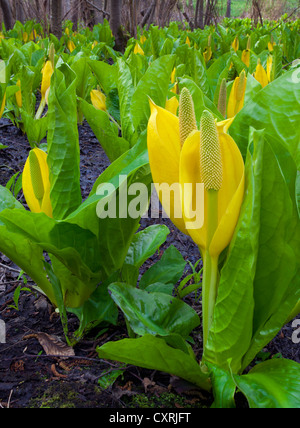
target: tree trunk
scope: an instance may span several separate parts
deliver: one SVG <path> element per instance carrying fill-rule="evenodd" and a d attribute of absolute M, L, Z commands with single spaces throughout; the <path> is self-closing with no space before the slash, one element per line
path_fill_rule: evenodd
<path fill-rule="evenodd" d="M 226 18 L 230 18 L 231 16 L 231 0 L 227 0 L 227 7 L 226 14 Z"/>
<path fill-rule="evenodd" d="M 115 38 L 115 46 L 116 50 L 121 51 L 122 51 L 124 47 L 123 36 L 121 25 L 121 16 L 122 0 L 110 0 L 111 11 L 110 24 L 112 32 Z"/>
<path fill-rule="evenodd" d="M 196 6 L 195 19 L 195 26 L 202 29 L 204 28 L 204 0 L 197 0 Z"/>
<path fill-rule="evenodd" d="M 10 4 L 8 0 L 0 0 L 0 5 L 2 9 L 4 19 L 4 23 L 6 28 L 6 30 L 12 29 L 13 25 L 13 18 Z"/>
<path fill-rule="evenodd" d="M 73 23 L 73 30 L 76 31 L 77 31 L 78 27 L 78 23 L 80 15 L 80 4 L 78 4 L 78 0 L 71 0 L 71 8 L 72 12 L 71 19 Z"/>
<path fill-rule="evenodd" d="M 255 25 L 257 25 L 258 21 L 259 18 L 262 26 L 263 26 L 263 20 L 261 12 L 261 0 L 252 0 L 252 15 L 254 22 Z"/>
<path fill-rule="evenodd" d="M 61 38 L 62 34 L 62 0 L 52 0 L 51 3 L 51 32 L 59 39 Z"/>
<path fill-rule="evenodd" d="M 15 4 L 16 20 L 21 21 L 19 22 L 24 23 L 25 21 L 25 16 L 22 1 L 20 0 L 15 0 Z"/>

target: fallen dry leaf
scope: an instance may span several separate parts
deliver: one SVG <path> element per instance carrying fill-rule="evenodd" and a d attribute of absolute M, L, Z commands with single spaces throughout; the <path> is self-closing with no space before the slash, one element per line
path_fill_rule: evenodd
<path fill-rule="evenodd" d="M 151 387 L 153 387 L 157 384 L 149 379 L 150 378 L 145 377 L 142 382 L 145 390 L 145 394 L 146 393 L 148 392 L 148 388 Z"/>
<path fill-rule="evenodd" d="M 24 340 L 32 338 L 36 338 L 46 353 L 48 355 L 60 357 L 70 357 L 75 356 L 74 349 L 68 346 L 56 337 L 50 335 L 46 333 L 35 333 L 26 336 L 23 338 Z"/>

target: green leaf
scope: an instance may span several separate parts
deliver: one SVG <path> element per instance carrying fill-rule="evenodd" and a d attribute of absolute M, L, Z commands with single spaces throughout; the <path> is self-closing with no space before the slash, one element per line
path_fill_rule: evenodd
<path fill-rule="evenodd" d="M 58 278 L 60 282 L 63 295 L 66 306 L 75 307 L 82 305 L 84 300 L 86 300 L 95 289 L 100 280 L 105 276 L 102 260 L 99 256 L 98 239 L 87 229 L 81 228 L 77 225 L 64 222 L 57 222 L 43 214 L 34 214 L 25 210 L 6 210 L 1 213 L 0 218 L 1 222 L 6 226 L 6 232 L 20 236 L 22 240 L 28 241 L 28 246 L 37 247 L 42 256 L 44 250 L 49 253 L 53 263 L 54 273 Z M 24 270 L 33 280 L 43 273 L 44 269 L 38 262 L 42 263 L 44 258 L 39 255 L 35 263 L 33 263 L 25 268 L 23 260 L 19 260 L 18 254 L 12 255 L 10 249 L 14 244 L 9 242 L 7 244 L 8 249 L 4 253 Z M 42 284 L 41 288 L 53 302 L 56 302 L 50 298 L 53 294 L 53 290 L 44 291 L 45 284 Z"/>
<path fill-rule="evenodd" d="M 290 360 L 282 359 L 273 359 L 257 365 L 247 375 L 239 376 L 233 376 L 237 386 L 246 397 L 251 408 L 300 408 L 300 364 Z"/>
<path fill-rule="evenodd" d="M 120 58 L 117 63 L 118 71 L 118 87 L 120 108 L 120 112 L 122 133 L 123 138 L 130 142 L 132 148 L 136 142 L 138 137 L 135 130 L 133 122 L 132 114 L 130 108 L 134 91 L 133 82 L 129 67 L 124 60 Z"/>
<path fill-rule="evenodd" d="M 139 169 L 149 165 L 149 159 L 148 155 L 146 133 L 141 135 L 139 140 L 136 145 L 113 162 L 99 177 L 94 184 L 93 188 L 90 195 L 91 196 L 95 195 L 96 192 L 99 185 L 103 183 L 112 183 L 117 189 L 119 186 L 119 177 L 127 175 L 129 180 L 131 175 L 138 171 Z"/>
<path fill-rule="evenodd" d="M 200 52 L 194 49 L 190 48 L 189 50 L 188 61 L 189 74 L 197 85 L 203 92 L 207 97 L 211 98 L 211 90 L 209 86 L 206 68 L 204 64 L 203 58 Z"/>
<path fill-rule="evenodd" d="M 175 349 L 167 345 L 163 339 L 155 337 L 151 335 L 146 335 L 138 339 L 126 339 L 115 342 L 109 342 L 96 349 L 100 358 L 123 362 L 127 364 L 131 364 L 148 369 L 166 372 L 184 379 L 205 390 L 209 391 L 211 387 L 208 379 L 208 375 L 202 372 L 200 366 L 193 356 L 188 355 L 180 349 Z"/>
<path fill-rule="evenodd" d="M 38 119 L 34 118 L 24 110 L 22 110 L 21 113 L 24 129 L 28 139 L 29 143 L 32 148 L 38 146 L 42 139 L 46 136 L 48 128 L 48 116 Z"/>
<path fill-rule="evenodd" d="M 44 262 L 43 251 L 41 247 L 16 228 L 12 227 L 12 229 L 5 224 L 5 214 L 7 214 L 10 218 L 12 213 L 16 213 L 18 219 L 18 212 L 32 214 L 27 212 L 26 212 L 21 204 L 15 200 L 8 190 L 0 187 L 0 242 L 0 251 L 4 254 L 30 276 L 37 285 L 48 297 L 52 303 L 56 303 L 55 297 L 50 282 L 48 281 L 46 273 L 44 269 Z"/>
<path fill-rule="evenodd" d="M 261 84 L 249 73 L 248 72 L 247 78 L 247 82 L 245 94 L 245 104 L 247 104 L 249 100 L 250 101 L 255 98 L 256 95 L 262 88 Z"/>
<path fill-rule="evenodd" d="M 212 364 L 207 364 L 210 371 L 210 376 L 212 384 L 214 398 L 214 402 L 211 408 L 236 408 L 235 404 L 234 397 L 236 389 L 236 385 L 234 381 L 230 372 L 222 369 Z"/>
<path fill-rule="evenodd" d="M 115 325 L 117 324 L 118 316 L 118 309 L 108 292 L 107 287 L 117 276 L 115 272 L 112 278 L 110 278 L 104 283 L 99 286 L 90 297 L 81 307 L 75 309 L 69 307 L 69 311 L 75 314 L 79 318 L 80 325 L 75 334 L 75 336 L 79 339 L 91 329 L 102 323 L 107 323 Z"/>
<path fill-rule="evenodd" d="M 276 44 L 273 48 L 273 59 L 271 73 L 271 82 L 278 78 L 282 73 L 282 69 L 283 63 L 282 59 L 283 55 L 281 46 L 277 45 Z"/>
<path fill-rule="evenodd" d="M 8 209 L 13 209 L 15 208 L 24 209 L 23 205 L 18 201 L 6 187 L 0 186 L 0 214 L 3 210 Z"/>
<path fill-rule="evenodd" d="M 50 195 L 53 211 L 54 218 L 59 219 L 65 218 L 79 206 L 81 202 L 80 175 L 80 161 L 79 140 L 77 122 L 76 81 L 76 76 L 72 70 L 64 63 L 59 70 L 57 68 L 52 77 L 51 90 L 49 95 L 48 114 L 48 156 L 47 160 L 49 168 L 51 172 L 50 179 L 51 190 Z"/>
<path fill-rule="evenodd" d="M 138 132 L 142 132 L 146 129 L 150 114 L 149 98 L 151 98 L 158 106 L 165 107 L 171 74 L 174 67 L 175 59 L 175 55 L 166 55 L 154 61 L 140 80 L 133 94 L 130 107 L 132 119 L 135 128 Z"/>
<path fill-rule="evenodd" d="M 198 315 L 191 307 L 181 300 L 170 296 L 164 293 L 157 292 L 149 293 L 146 291 L 131 287 L 126 284 L 115 283 L 109 286 L 112 297 L 116 303 L 122 310 L 134 332 L 139 335 L 144 335 L 149 333 L 154 335 L 167 336 L 174 333 L 179 335 L 185 339 L 187 339 L 192 330 L 197 327 L 200 323 Z"/>
<path fill-rule="evenodd" d="M 280 331 L 297 302 L 300 296 L 300 223 L 295 195 L 295 184 L 297 173 L 297 168 L 289 153 L 276 143 L 275 139 L 267 139 L 262 150 L 262 163 L 260 196 L 261 201 L 259 225 L 260 229 L 256 269 L 254 284 L 254 297 L 255 303 L 253 321 L 253 336 L 251 345 L 243 362 L 244 368 L 267 343 Z"/>
<path fill-rule="evenodd" d="M 214 311 L 214 318 L 205 350 L 204 359 L 228 371 L 228 360 L 232 358 L 231 367 L 234 373 L 241 369 L 241 360 L 248 349 L 252 338 L 253 306 L 254 308 L 253 291 L 253 284 L 255 272 L 259 234 L 260 206 L 260 195 L 262 162 L 261 157 L 256 158 L 255 164 L 249 154 L 246 164 L 246 185 L 245 198 L 236 230 L 230 245 L 226 261 L 221 273 L 216 304 Z M 254 201 L 256 196 L 258 202 Z"/>
<path fill-rule="evenodd" d="M 151 284 L 146 287 L 145 290 L 149 293 L 155 292 L 159 292 L 167 294 L 171 296 L 173 295 L 174 285 L 172 284 L 168 284 L 157 282 L 152 284 Z"/>
<path fill-rule="evenodd" d="M 1 84 L 5 84 L 7 83 L 6 78 L 6 66 L 5 61 L 1 60 L 0 63 L 0 82 Z"/>
<path fill-rule="evenodd" d="M 77 61 L 73 61 L 71 68 L 76 74 L 76 92 L 77 96 L 83 99 L 87 99 L 91 90 L 95 84 L 95 79 L 90 69 L 89 65 L 88 58 L 84 57 L 80 57 Z"/>
<path fill-rule="evenodd" d="M 241 211 L 241 215 L 222 270 L 213 323 L 205 352 L 204 358 L 218 366 L 228 370 L 227 361 L 231 359 L 231 369 L 235 374 L 246 368 L 260 350 L 279 332 L 298 300 L 300 291 L 299 272 L 300 226 L 295 197 L 296 167 L 289 153 L 272 139 L 272 148 L 262 131 L 252 130 L 246 164 L 246 185 L 245 198 Z"/>
<path fill-rule="evenodd" d="M 268 85 L 249 101 L 237 115 L 229 131 L 235 141 L 238 145 L 244 157 L 246 156 L 248 144 L 248 134 L 250 126 L 258 130 L 265 129 L 266 135 L 272 138 L 279 139 L 286 149 L 290 152 L 294 159 L 299 170 L 300 168 L 300 128 L 298 125 L 300 121 L 300 84 L 299 79 L 295 79 L 294 72 L 295 71 L 291 70 Z"/>
<path fill-rule="evenodd" d="M 134 266 L 141 267 L 146 260 L 153 255 L 166 240 L 167 236 L 170 232 L 166 225 L 154 225 L 146 228 L 135 235 L 130 245 L 125 261 L 125 263 Z"/>
<path fill-rule="evenodd" d="M 114 370 L 108 369 L 110 370 L 104 371 L 101 375 L 101 376 L 98 381 L 99 386 L 103 389 L 107 389 L 112 386 L 119 377 L 123 375 L 124 371 L 125 370 Z"/>
<path fill-rule="evenodd" d="M 80 104 L 82 112 L 98 140 L 105 152 L 111 162 L 113 162 L 119 157 L 130 149 L 130 145 L 125 139 L 118 136 L 118 129 L 115 124 L 111 122 L 107 113 L 101 110 L 97 110 L 94 106 L 83 100 L 80 100 Z"/>
<path fill-rule="evenodd" d="M 22 103 L 22 107 L 23 113 L 25 110 L 27 114 L 33 117 L 35 112 L 34 110 L 35 104 L 35 97 L 33 97 L 34 83 L 37 72 L 36 70 L 32 70 L 32 68 L 23 66 L 19 76 L 20 77 L 21 85 Z"/>
<path fill-rule="evenodd" d="M 183 274 L 186 265 L 186 261 L 183 258 L 180 252 L 172 245 L 164 252 L 160 260 L 152 266 L 145 272 L 140 281 L 139 286 L 142 289 L 144 289 L 155 283 L 171 284 L 174 285 L 179 281 Z"/>
<path fill-rule="evenodd" d="M 131 185 L 136 183 L 149 193 L 152 180 L 148 164 L 148 158 L 142 150 L 141 156 L 137 156 L 133 160 L 129 154 L 127 159 L 129 163 L 125 162 L 126 157 L 116 161 L 117 165 L 124 168 L 125 176 L 118 175 L 111 175 L 111 173 L 117 173 L 118 168 L 112 164 L 99 180 L 96 185 L 102 184 L 102 179 L 106 190 L 109 185 L 109 196 L 112 206 L 112 215 L 108 215 L 106 207 L 108 199 L 105 197 L 105 192 L 99 191 L 93 194 L 74 212 L 68 217 L 68 221 L 90 231 L 97 238 L 98 242 L 97 253 L 105 274 L 105 279 L 110 276 L 113 272 L 122 268 L 132 239 L 139 227 L 140 216 L 144 213 L 148 205 L 148 199 L 146 198 L 141 202 L 141 206 L 136 216 L 128 215 L 127 211 L 135 201 L 137 197 L 134 195 L 129 195 L 128 188 Z M 124 204 L 124 195 L 127 195 L 127 203 Z"/>
<path fill-rule="evenodd" d="M 110 65 L 102 61 L 89 60 L 88 63 L 91 69 L 95 75 L 98 82 L 100 86 L 103 90 L 107 96 L 111 91 L 117 87 L 117 69 L 116 65 Z"/>
<path fill-rule="evenodd" d="M 46 271 L 50 282 L 53 288 L 53 291 L 56 299 L 57 307 L 58 307 L 61 320 L 65 336 L 68 342 L 68 322 L 66 310 L 64 302 L 63 290 L 62 290 L 60 281 L 53 271 L 52 267 L 47 263 L 45 261 L 44 266 Z"/>

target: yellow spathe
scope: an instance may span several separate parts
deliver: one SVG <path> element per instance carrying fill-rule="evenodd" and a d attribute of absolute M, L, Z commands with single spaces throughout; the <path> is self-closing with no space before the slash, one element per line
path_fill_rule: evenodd
<path fill-rule="evenodd" d="M 263 67 L 259 58 L 258 61 L 255 73 L 254 74 L 255 79 L 260 83 L 263 88 L 268 85 L 269 82 L 267 73 Z"/>
<path fill-rule="evenodd" d="M 39 213 L 43 212 L 50 217 L 53 217 L 50 196 L 50 191 L 49 168 L 47 162 L 47 154 L 42 150 L 38 148 L 34 148 L 30 153 L 25 164 L 22 177 L 22 183 L 24 196 L 30 210 L 34 213 Z"/>
<path fill-rule="evenodd" d="M 244 104 L 245 95 L 247 82 L 247 79 L 245 71 L 243 70 L 240 75 L 240 76 L 236 78 L 231 89 L 231 90 L 228 102 L 227 111 L 227 118 L 231 118 L 235 117 L 238 112 L 243 108 Z"/>
<path fill-rule="evenodd" d="M 95 108 L 99 110 L 106 111 L 106 97 L 101 91 L 97 90 L 92 90 L 90 94 L 92 103 Z"/>
<path fill-rule="evenodd" d="M 44 101 L 46 94 L 47 91 L 50 87 L 52 74 L 54 72 L 52 63 L 49 59 L 45 64 L 42 70 L 42 75 L 41 92 L 42 98 Z"/>
<path fill-rule="evenodd" d="M 162 200 L 161 201 L 167 213 L 177 228 L 189 235 L 199 247 L 203 255 L 208 250 L 212 257 L 217 256 L 227 247 L 231 240 L 237 223 L 244 194 L 244 162 L 235 141 L 225 132 L 232 121 L 224 121 L 216 127 L 220 145 L 223 169 L 223 178 L 221 187 L 218 193 L 218 224 L 208 248 L 207 237 L 207 229 L 210 219 L 205 213 L 208 191 L 204 189 L 204 222 L 201 228 L 186 228 L 191 221 L 185 214 L 190 212 L 189 208 L 185 209 L 185 205 L 195 207 L 194 193 L 188 191 L 181 195 L 181 218 L 177 217 L 178 208 L 177 204 L 173 205 L 175 196 L 170 196 L 170 207 L 165 207 Z M 183 189 L 185 183 L 190 183 L 194 189 L 197 183 L 201 183 L 201 165 L 200 158 L 201 136 L 200 131 L 194 131 L 187 138 L 182 148 L 180 136 L 179 118 L 166 110 L 151 103 L 151 114 L 148 125 L 148 145 L 149 159 L 153 180 L 156 186 L 166 182 L 169 186 L 179 184 L 179 189 Z"/>

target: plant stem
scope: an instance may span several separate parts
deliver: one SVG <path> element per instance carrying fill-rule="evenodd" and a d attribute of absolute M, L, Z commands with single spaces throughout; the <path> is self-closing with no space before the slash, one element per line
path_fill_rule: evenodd
<path fill-rule="evenodd" d="M 41 102 L 35 116 L 35 120 L 40 119 L 40 118 L 46 105 L 46 101 L 43 97 L 41 101 Z"/>
<path fill-rule="evenodd" d="M 207 236 L 206 249 L 203 255 L 203 264 L 204 268 L 203 270 L 202 293 L 203 317 L 203 334 L 204 348 L 206 345 L 213 318 L 215 302 L 216 302 L 218 282 L 218 256 L 212 257 L 210 253 L 210 245 L 218 225 L 218 191 L 212 190 L 208 190 L 206 215 L 207 221 Z"/>
<path fill-rule="evenodd" d="M 203 317 L 203 336 L 204 348 L 207 342 L 209 332 L 212 324 L 215 304 L 217 295 L 218 281 L 218 258 L 214 258 L 210 256 L 209 252 L 207 251 L 204 257 L 204 272 L 202 286 L 202 301 L 203 309 L 202 307 Z"/>
<path fill-rule="evenodd" d="M 110 120 L 118 127 L 119 131 L 122 131 L 122 129 L 118 122 L 108 113 L 107 113 L 109 117 Z"/>

